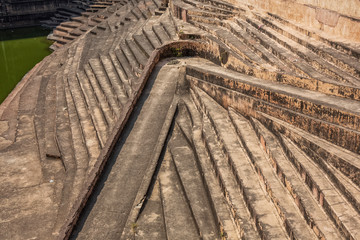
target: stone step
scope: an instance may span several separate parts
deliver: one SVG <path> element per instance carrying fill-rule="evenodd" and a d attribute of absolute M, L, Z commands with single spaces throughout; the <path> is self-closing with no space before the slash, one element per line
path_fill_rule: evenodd
<path fill-rule="evenodd" d="M 265 24 L 273 29 L 279 33 L 293 40 L 307 48 L 326 60 L 337 66 L 341 69 L 346 69 L 346 72 L 357 78 L 360 78 L 360 65 L 358 59 L 360 58 L 347 54 L 352 51 L 347 50 L 344 52 L 321 42 L 299 32 L 294 29 L 295 26 L 292 27 L 273 17 L 269 17 L 265 18 L 261 16 L 257 15 L 255 16 Z"/>
<path fill-rule="evenodd" d="M 101 89 L 111 108 L 113 113 L 114 113 L 115 118 L 118 118 L 120 114 L 121 109 L 120 111 L 121 106 L 118 97 L 115 93 L 113 88 L 108 78 L 99 58 L 94 58 L 89 60 L 89 65 Z"/>
<path fill-rule="evenodd" d="M 149 18 L 153 15 L 150 10 L 148 5 L 147 5 L 145 1 L 140 1 L 137 6 L 144 18 L 144 19 L 148 19 Z"/>
<path fill-rule="evenodd" d="M 301 44 L 297 42 L 292 40 L 292 39 L 282 35 L 278 32 L 267 26 L 263 25 L 260 30 L 265 33 L 271 38 L 275 40 L 280 44 L 293 52 L 313 66 L 313 68 L 317 70 L 322 72 L 323 74 L 340 81 L 351 84 L 356 85 L 360 82 L 360 79 L 357 79 L 349 74 L 348 73 L 348 69 L 344 69 L 341 65 L 339 68 L 335 65 L 331 64 L 324 59 Z M 282 32 L 287 31 L 281 29 Z M 360 70 L 360 63 L 359 68 Z"/>
<path fill-rule="evenodd" d="M 229 15 L 233 14 L 233 11 L 225 9 L 226 8 L 218 7 L 215 5 L 210 4 L 199 1 L 182 0 L 182 1 L 195 7 L 198 8 L 208 11 L 216 13 L 226 14 Z"/>
<path fill-rule="evenodd" d="M 185 195 L 197 226 L 203 239 L 215 239 L 219 234 L 218 229 L 210 209 L 211 209 L 207 194 L 201 178 L 201 174 L 197 167 L 194 153 L 192 148 L 188 144 L 179 127 L 175 126 L 168 147 L 174 162 L 175 169 L 179 177 L 184 194 Z M 181 114 L 176 117 L 181 119 Z"/>
<path fill-rule="evenodd" d="M 147 58 L 148 58 L 155 49 L 151 43 L 141 31 L 139 34 L 135 34 L 132 36 L 135 42 L 142 50 L 145 54 Z"/>
<path fill-rule="evenodd" d="M 72 36 L 78 37 L 82 35 L 84 33 L 82 31 L 78 29 L 75 29 L 71 31 L 70 34 Z"/>
<path fill-rule="evenodd" d="M 304 76 L 309 76 L 307 77 L 318 79 L 324 82 L 333 83 L 337 83 L 339 82 L 332 79 L 327 76 L 320 73 L 315 69 L 308 63 L 297 55 L 291 51 L 287 49 L 260 31 L 259 32 L 259 27 L 263 25 L 260 24 L 252 23 L 252 25 L 245 21 L 241 19 L 237 18 L 236 23 L 259 41 L 266 48 L 273 53 L 290 67 L 294 71 L 298 74 Z"/>
<path fill-rule="evenodd" d="M 71 20 L 75 22 L 77 22 L 81 24 L 84 24 L 87 20 L 87 18 L 83 16 L 79 16 L 75 17 L 72 17 Z"/>
<path fill-rule="evenodd" d="M 217 140 L 216 132 L 213 128 L 209 119 L 203 118 L 203 141 L 205 141 L 205 146 L 212 162 L 211 164 L 215 166 L 215 171 L 220 182 L 224 196 L 231 212 L 233 212 L 232 216 L 237 227 L 238 231 L 243 238 L 255 239 L 259 239 L 263 233 L 260 230 L 262 222 L 257 226 L 259 233 L 255 230 L 255 226 L 257 219 L 251 219 L 249 212 L 251 208 L 247 207 L 247 200 L 242 191 L 242 187 L 238 183 L 236 178 L 233 174 L 233 169 L 228 165 L 227 160 L 226 153 L 217 149 L 220 143 Z M 278 229 L 274 229 L 272 233 L 280 230 Z M 277 234 L 281 234 L 279 231 Z"/>
<path fill-rule="evenodd" d="M 289 162 L 291 161 L 284 152 L 278 139 L 267 129 L 259 122 L 255 119 L 251 119 L 252 124 L 261 143 L 264 150 L 268 155 L 271 164 L 282 183 L 292 196 L 297 206 L 308 223 L 311 227 L 318 238 L 331 239 L 340 239 L 340 232 L 338 232 L 328 216 L 321 210 L 321 206 L 317 204 L 317 203 L 310 191 L 314 189 L 307 190 L 306 181 L 296 170 Z M 238 130 L 239 133 L 242 130 Z"/>
<path fill-rule="evenodd" d="M 262 239 L 266 236 L 275 239 L 287 239 L 287 236 L 277 215 L 271 202 L 266 197 L 263 190 L 258 183 L 258 179 L 249 162 L 242 147 L 240 147 L 236 150 L 238 157 L 235 159 L 228 156 L 229 152 L 220 151 L 219 144 L 222 144 L 216 140 L 218 134 L 211 121 L 205 114 L 203 120 L 203 141 L 204 141 L 213 166 L 214 166 L 223 191 L 230 209 L 233 214 L 238 227 L 240 227 L 240 232 L 244 232 L 245 236 L 249 234 L 249 239 L 256 238 L 258 233 Z M 197 95 L 199 90 L 193 93 L 193 101 L 197 104 L 197 108 L 204 112 L 209 110 L 203 108 L 199 95 Z M 257 231 L 252 230 L 252 224 L 255 224 Z M 241 168 L 237 167 L 239 163 L 243 166 Z M 233 162 L 239 160 L 242 162 Z"/>
<path fill-rule="evenodd" d="M 71 141 L 75 162 L 75 166 L 73 166 L 74 175 L 72 184 L 70 185 L 71 189 L 71 193 L 70 198 L 65 200 L 70 202 L 70 203 L 74 202 L 77 198 L 81 191 L 87 175 L 88 162 L 89 158 L 88 152 L 85 143 L 84 138 L 84 134 L 77 111 L 73 97 L 70 92 L 70 88 L 67 81 L 65 76 L 64 81 L 64 87 L 70 126 Z M 66 140 L 69 141 L 69 139 Z"/>
<path fill-rule="evenodd" d="M 355 210 L 350 203 L 346 201 L 326 175 L 326 174 L 319 169 L 308 156 L 298 148 L 297 148 L 295 144 L 285 137 L 281 137 L 286 150 L 294 157 L 295 163 L 299 172 L 303 177 L 304 182 L 306 182 L 316 199 L 326 212 L 342 234 L 346 238 L 352 237 L 356 236 L 355 228 L 351 227 L 352 223 L 357 224 L 360 219 L 352 217 Z M 337 206 L 336 201 L 341 200 L 341 203 Z M 353 213 L 349 215 L 343 213 Z"/>
<path fill-rule="evenodd" d="M 65 28 L 69 28 L 74 29 L 80 26 L 82 24 L 76 21 L 70 21 L 68 22 L 63 22 L 59 25 L 65 27 Z"/>
<path fill-rule="evenodd" d="M 225 14 L 204 9 L 200 9 L 184 1 L 178 0 L 177 1 L 173 1 L 173 5 L 180 9 L 182 9 L 186 11 L 187 13 L 187 15 L 205 17 L 222 19 L 226 19 L 230 17 L 232 17 L 227 14 Z"/>
<path fill-rule="evenodd" d="M 235 22 L 231 21 L 227 21 L 226 24 L 227 28 L 235 35 L 239 38 L 253 51 L 264 59 L 277 67 L 281 71 L 283 71 L 289 74 L 294 74 L 288 66 L 283 62 L 275 55 L 258 42 L 256 38 L 254 38 L 245 31 L 238 25 Z"/>
<path fill-rule="evenodd" d="M 45 142 L 45 150 L 46 156 L 56 158 L 61 158 L 59 147 L 56 138 L 56 127 L 55 123 L 56 115 L 56 82 L 59 78 L 55 75 L 50 79 L 46 89 L 45 100 L 41 101 L 44 108 L 44 112 L 43 119 L 45 122 L 44 126 Z M 42 103 L 46 102 L 46 104 Z"/>
<path fill-rule="evenodd" d="M 157 36 L 154 31 L 150 28 L 150 29 L 145 26 L 142 30 L 144 35 L 148 40 L 150 42 L 154 49 L 160 47 L 162 44 Z"/>
<path fill-rule="evenodd" d="M 122 66 L 122 64 L 118 61 L 117 56 L 113 53 L 109 53 L 110 60 L 111 60 L 116 71 L 121 80 L 122 84 L 123 82 L 124 90 L 126 91 L 126 95 L 129 97 L 132 93 L 131 83 L 131 79 L 128 78 L 126 74 L 126 72 Z"/>
<path fill-rule="evenodd" d="M 236 37 L 229 31 L 221 27 L 217 27 L 203 23 L 194 23 L 194 24 L 202 29 L 211 33 L 215 35 L 215 36 L 226 44 L 237 53 L 250 62 L 254 65 L 260 65 L 261 67 L 268 68 L 272 68 L 269 62 L 257 55 L 247 46 Z"/>
<path fill-rule="evenodd" d="M 229 3 L 229 2 L 217 0 L 199 0 L 199 2 L 200 2 L 221 8 L 221 9 L 225 9 L 229 11 L 239 11 L 244 12 L 246 11 L 239 7 L 234 4 Z M 240 4 L 239 5 L 240 7 Z"/>
<path fill-rule="evenodd" d="M 134 231 L 136 234 L 136 239 L 142 240 L 155 239 L 166 239 L 166 234 L 165 229 L 166 229 L 164 220 L 163 211 L 162 200 L 160 192 L 159 180 L 157 180 L 154 185 L 150 198 L 148 199 L 144 208 L 135 224 L 133 225 Z"/>
<path fill-rule="evenodd" d="M 224 199 L 223 191 L 221 189 L 221 183 L 217 178 L 216 173 L 207 154 L 205 147 L 203 143 L 201 134 L 202 130 L 201 128 L 202 123 L 200 115 L 192 101 L 187 97 L 183 98 L 190 115 L 191 121 L 193 124 L 192 136 L 192 140 L 197 157 L 198 165 L 202 174 L 204 184 L 207 186 L 208 195 L 211 202 L 211 208 L 213 211 L 216 219 L 221 231 L 220 235 L 228 238 L 226 239 L 241 239 L 240 233 L 237 230 L 237 228 L 233 222 L 232 215 L 235 212 L 230 212 Z"/>
<path fill-rule="evenodd" d="M 125 39 L 125 42 L 132 54 L 135 58 L 139 68 L 142 70 L 143 70 L 147 62 L 148 58 L 146 55 L 146 54 L 136 43 L 132 37 L 130 38 Z"/>
<path fill-rule="evenodd" d="M 271 13 L 267 13 L 271 18 L 275 19 L 285 25 L 306 36 L 308 36 L 321 41 L 321 42 L 327 44 L 325 45 L 330 46 L 330 48 L 326 48 L 326 50 L 331 49 L 336 49 L 346 54 L 354 57 L 358 59 L 360 58 L 360 52 L 357 47 L 355 47 L 348 43 L 346 43 L 332 39 L 328 39 L 328 37 L 323 37 L 321 32 L 316 29 L 317 30 L 314 29 L 308 30 L 309 26 L 303 26 L 284 19 L 276 15 Z"/>
<path fill-rule="evenodd" d="M 102 89 L 92 71 L 89 65 L 85 64 L 87 65 L 84 65 L 84 70 L 86 75 L 97 98 L 100 105 L 101 109 L 104 114 L 107 123 L 109 127 L 109 131 L 111 131 L 111 129 L 114 125 L 113 126 L 115 119 L 115 114 L 110 106 L 109 102 L 104 94 Z"/>
<path fill-rule="evenodd" d="M 60 201 L 58 208 L 59 210 L 54 229 L 60 229 L 71 207 L 70 205 L 70 201 L 72 193 L 72 186 L 75 178 L 76 170 L 76 162 L 70 125 L 69 112 L 66 99 L 64 82 L 63 76 L 56 81 L 57 98 L 56 103 L 57 101 L 56 111 L 57 109 L 56 122 L 56 136 L 58 140 L 62 163 L 66 173 L 63 182 L 63 188 L 61 192 L 61 196 Z"/>
<path fill-rule="evenodd" d="M 358 205 L 357 200 L 355 200 L 356 196 L 352 197 L 346 193 L 352 191 L 344 189 L 347 184 L 336 177 L 339 175 L 336 172 L 340 173 L 358 187 L 360 186 L 359 170 L 360 166 L 358 163 L 359 157 L 355 154 L 334 144 L 311 134 L 288 123 L 264 113 L 259 113 L 260 120 L 269 128 L 273 131 L 281 133 L 292 141 L 311 158 L 317 160 L 316 162 L 329 176 L 332 181 L 337 184 L 338 188 L 343 191 L 343 195 L 347 197 L 350 203 L 355 206 Z"/>
<path fill-rule="evenodd" d="M 178 176 L 176 172 L 174 163 L 170 153 L 167 151 L 165 154 L 159 174 L 159 179 L 161 196 L 163 205 L 164 217 L 165 224 L 166 228 L 167 239 L 199 239 L 199 232 L 196 227 L 196 223 L 194 218 L 190 210 L 189 204 L 186 198 L 181 185 L 181 181 Z"/>
<path fill-rule="evenodd" d="M 73 30 L 73 28 L 67 27 L 63 25 L 60 25 L 56 27 L 56 30 L 59 31 L 66 33 L 67 33 Z"/>
<path fill-rule="evenodd" d="M 77 117 L 75 115 L 74 119 L 77 118 L 80 123 L 81 131 L 81 135 L 76 135 L 76 137 L 83 136 L 82 140 L 86 146 L 86 152 L 88 156 L 88 164 L 90 169 L 93 167 L 96 160 L 100 153 L 102 146 L 100 138 L 100 134 L 95 127 L 94 120 L 99 118 L 92 115 L 90 110 L 87 106 L 85 97 L 80 86 L 77 78 L 74 76 L 72 77 L 68 78 L 68 82 L 69 88 L 74 104 L 76 111 Z"/>
<path fill-rule="evenodd" d="M 285 187 L 281 184 L 281 180 L 277 176 L 271 169 L 271 165 L 263 150 L 260 148 L 260 144 L 254 131 L 245 118 L 241 118 L 241 125 L 236 130 L 227 116 L 225 120 L 226 111 L 207 95 L 199 89 L 198 93 L 205 108 L 219 138 L 229 156 L 232 160 L 234 165 L 238 172 L 238 177 L 245 177 L 241 173 L 240 166 L 244 169 L 244 165 L 240 163 L 241 159 L 248 158 L 251 162 L 253 167 L 259 175 L 260 180 L 266 189 L 268 195 L 273 203 L 278 215 L 283 223 L 287 232 L 288 236 L 300 239 L 314 239 L 315 235 L 311 228 L 310 223 L 307 223 L 295 205 L 293 199 Z M 238 134 L 241 141 L 240 145 L 237 135 Z M 242 149 L 242 151 L 237 151 L 234 149 Z"/>
<path fill-rule="evenodd" d="M 113 64 L 111 60 L 108 56 L 100 56 L 101 62 L 105 70 L 107 76 L 110 81 L 112 87 L 115 91 L 115 93 L 117 96 L 119 100 L 121 106 L 123 106 L 128 100 L 129 95 L 128 97 L 126 90 L 124 88 L 124 84 L 115 69 Z"/>
<path fill-rule="evenodd" d="M 274 83 L 238 73 L 218 67 L 217 70 L 215 66 L 209 70 L 208 66 L 200 65 L 196 66 L 187 66 L 187 74 L 191 76 L 206 80 L 207 82 L 221 86 L 233 91 L 235 91 L 270 102 L 289 109 L 326 121 L 336 124 L 340 126 L 344 126 L 357 131 L 360 127 L 360 110 L 358 101 L 328 95 L 313 91 L 300 89 L 292 86 Z M 339 116 L 337 120 L 333 118 L 334 115 Z M 230 86 L 236 86 L 235 89 Z"/>
<path fill-rule="evenodd" d="M 177 38 L 177 32 L 176 27 L 174 21 L 171 16 L 170 16 L 167 14 L 165 14 L 161 20 L 160 18 L 160 23 L 166 32 L 169 37 L 173 40 Z"/>
<path fill-rule="evenodd" d="M 87 107 L 91 112 L 91 115 L 93 119 L 94 125 L 99 137 L 98 137 L 100 144 L 101 148 L 103 148 L 107 138 L 109 126 L 107 119 L 104 112 L 103 112 L 100 104 L 98 99 L 93 90 L 88 78 L 87 77 L 83 71 L 78 71 L 77 74 L 77 79 L 79 84 L 81 88 L 81 90 L 85 98 Z"/>
<path fill-rule="evenodd" d="M 197 79 L 193 77 L 187 76 L 188 80 L 205 91 L 214 98 L 218 100 L 222 104 L 230 105 L 240 112 L 252 110 L 260 111 L 273 116 L 296 126 L 315 135 L 320 136 L 324 139 L 331 141 L 335 144 L 354 152 L 359 152 L 359 147 L 356 142 L 360 134 L 358 131 L 344 127 L 340 125 L 318 119 L 318 118 L 303 114 L 257 98 L 222 87 L 218 85 Z M 225 93 L 230 97 L 225 99 L 225 103 L 222 93 Z M 339 134 L 332 134 L 335 132 L 339 132 Z"/>
<path fill-rule="evenodd" d="M 153 31 L 162 45 L 163 45 L 170 40 L 170 37 L 165 30 L 160 24 L 155 24 L 157 25 L 153 25 L 152 28 Z"/>
<path fill-rule="evenodd" d="M 134 7 L 132 8 L 131 8 L 130 12 L 135 16 L 136 20 L 145 19 L 146 19 L 143 15 L 141 11 L 138 9 L 140 8 Z"/>
<path fill-rule="evenodd" d="M 120 50 L 118 51 L 122 52 L 122 53 L 126 60 L 125 60 L 129 65 L 132 72 L 133 72 L 136 77 L 139 77 L 142 71 L 140 67 L 139 63 L 138 63 L 136 58 L 131 51 L 131 50 L 125 42 L 121 42 L 123 43 L 120 43 Z"/>
<path fill-rule="evenodd" d="M 120 50 L 116 50 L 115 53 L 116 58 L 118 62 L 121 66 L 125 73 L 128 80 L 129 80 L 129 84 L 130 86 L 132 85 L 132 81 L 137 77 L 132 69 L 132 67 L 122 51 Z"/>
<path fill-rule="evenodd" d="M 126 19 L 131 19 L 127 17 L 130 15 L 130 12 L 127 7 L 121 12 L 120 11 L 120 15 L 117 19 L 117 21 L 120 23 L 114 26 L 118 26 L 117 30 L 116 28 L 115 31 L 116 33 L 115 38 L 110 48 L 110 50 L 114 50 L 114 49 L 118 48 L 118 47 L 120 43 L 124 38 L 129 29 L 132 29 L 133 25 L 136 24 L 135 20 L 133 21 L 126 21 Z"/>

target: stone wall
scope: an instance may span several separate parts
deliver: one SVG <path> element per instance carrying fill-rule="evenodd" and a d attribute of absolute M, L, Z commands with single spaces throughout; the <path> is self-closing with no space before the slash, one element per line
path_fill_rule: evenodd
<path fill-rule="evenodd" d="M 51 17 L 58 7 L 66 5 L 70 1 L 66 0 L 53 0 L 45 1 L 47 0 L 37 1 L 32 0 L 26 1 L 12 0 L 8 1 L 0 0 L 0 28 L 9 28 L 16 27 L 29 26 L 38 24 L 40 20 L 48 19 Z"/>
<path fill-rule="evenodd" d="M 292 20 L 303 24 L 307 27 L 314 28 L 314 30 L 320 30 L 324 33 L 353 41 L 360 41 L 360 0 L 348 0 L 340 2 L 335 0 L 245 0 L 229 0 L 234 4 L 245 4 L 250 5 L 256 8 L 261 8 L 269 12 L 288 20 Z"/>

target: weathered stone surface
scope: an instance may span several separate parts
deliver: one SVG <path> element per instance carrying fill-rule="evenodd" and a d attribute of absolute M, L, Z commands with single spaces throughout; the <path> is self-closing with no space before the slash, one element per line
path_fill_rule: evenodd
<path fill-rule="evenodd" d="M 287 6 L 299 6 L 307 11 L 303 13 L 289 11 L 281 18 L 276 10 L 284 1 L 252 1 L 253 5 L 215 0 L 188 1 L 176 0 L 165 2 L 147 1 L 117 1 L 94 4 L 81 16 L 59 25 L 54 32 L 54 52 L 31 70 L 0 107 L 0 239 L 7 239 L 241 239 L 356 239 L 360 237 L 360 167 L 359 163 L 360 121 L 359 86 L 360 78 L 359 51 L 355 44 L 335 41 L 323 34 L 330 25 L 345 26 L 342 22 L 347 16 L 340 15 L 337 21 L 326 13 L 318 13 L 324 28 L 323 32 L 316 31 L 289 20 L 308 14 L 315 17 L 312 7 L 298 1 L 285 1 Z M 317 7 L 343 13 L 332 5 Z M 271 12 L 258 11 L 258 5 Z"/>

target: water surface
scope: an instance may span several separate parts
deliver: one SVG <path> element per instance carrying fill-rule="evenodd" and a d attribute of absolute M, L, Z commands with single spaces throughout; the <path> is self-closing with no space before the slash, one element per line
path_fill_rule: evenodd
<path fill-rule="evenodd" d="M 51 41 L 47 40 L 46 37 L 50 32 L 39 27 L 29 27 L 27 28 L 23 28 L 4 30 L 0 30 L 0 104 L 28 71 L 45 57 L 51 53 L 49 46 L 51 45 Z"/>

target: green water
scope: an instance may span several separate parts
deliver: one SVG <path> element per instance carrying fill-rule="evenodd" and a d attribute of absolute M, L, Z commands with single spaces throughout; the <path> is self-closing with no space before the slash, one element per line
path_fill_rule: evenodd
<path fill-rule="evenodd" d="M 46 37 L 50 32 L 39 27 L 31 27 L 29 28 L 22 28 L 10 30 L 0 30 L 0 103 L 2 102 L 26 73 L 46 56 L 50 54 L 49 46 L 51 45 L 51 41 L 47 41 Z"/>

